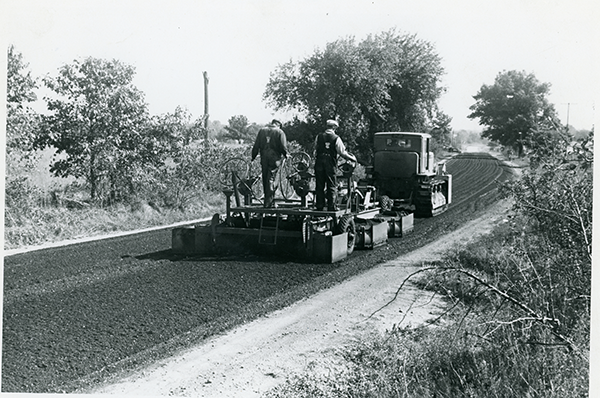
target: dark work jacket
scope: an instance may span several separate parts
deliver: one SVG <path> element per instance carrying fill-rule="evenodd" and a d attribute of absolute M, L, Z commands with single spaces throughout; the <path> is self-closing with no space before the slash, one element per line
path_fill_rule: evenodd
<path fill-rule="evenodd" d="M 280 161 L 283 156 L 287 155 L 287 142 L 285 134 L 282 130 L 274 126 L 270 125 L 263 128 L 259 131 L 252 149 L 252 160 L 260 153 L 261 157 L 261 162 L 264 166 L 268 164 L 271 167 L 276 167 L 276 163 Z"/>
<path fill-rule="evenodd" d="M 334 169 L 336 167 L 338 154 L 336 145 L 339 138 L 335 133 L 330 130 L 326 131 L 326 132 L 319 134 L 316 140 L 316 164 L 330 170 Z"/>

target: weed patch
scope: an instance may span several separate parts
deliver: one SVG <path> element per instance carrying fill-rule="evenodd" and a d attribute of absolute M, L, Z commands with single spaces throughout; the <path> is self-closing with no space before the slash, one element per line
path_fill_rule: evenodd
<path fill-rule="evenodd" d="M 4 246 L 5 250 L 56 242 L 84 237 L 90 237 L 151 227 L 171 224 L 177 222 L 209 217 L 220 210 L 224 205 L 223 194 L 207 193 L 202 200 L 190 204 L 184 209 L 162 208 L 153 203 L 140 201 L 129 204 L 117 204 L 106 208 L 90 207 L 79 208 L 53 207 L 35 207 L 14 209 L 10 208 L 5 208 L 6 220 L 4 234 Z"/>
<path fill-rule="evenodd" d="M 526 219 L 516 217 L 477 241 L 447 254 L 443 260 L 429 265 L 428 270 L 413 274 L 411 280 L 420 287 L 442 293 L 448 302 L 444 323 L 411 329 L 404 328 L 370 336 L 338 351 L 338 365 L 324 372 L 295 375 L 268 393 L 268 397 L 487 397 L 580 397 L 588 395 L 589 299 L 590 281 L 585 270 L 592 265 L 584 262 L 573 263 L 572 253 L 557 249 L 557 245 L 527 227 Z"/>

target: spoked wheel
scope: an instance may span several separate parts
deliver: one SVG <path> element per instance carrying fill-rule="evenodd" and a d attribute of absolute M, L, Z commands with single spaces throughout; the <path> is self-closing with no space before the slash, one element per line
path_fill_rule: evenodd
<path fill-rule="evenodd" d="M 347 178 L 351 177 L 356 167 L 356 162 L 354 162 L 343 159 L 338 165 L 338 170 L 342 173 L 342 177 Z"/>
<path fill-rule="evenodd" d="M 347 232 L 348 234 L 347 255 L 351 255 L 355 247 L 356 239 L 356 228 L 353 216 L 350 214 L 344 214 L 339 220 L 336 227 L 337 234 Z"/>
<path fill-rule="evenodd" d="M 283 159 L 282 165 L 280 167 L 278 171 L 277 179 L 278 189 L 281 193 L 282 197 L 287 200 L 291 199 L 294 194 L 294 190 L 292 185 L 288 177 L 294 173 L 292 162 L 288 159 Z"/>
<path fill-rule="evenodd" d="M 221 185 L 222 189 L 233 189 L 233 181 L 241 181 L 247 179 L 249 170 L 249 166 L 247 161 L 245 159 L 236 157 L 237 158 L 232 158 L 224 162 L 219 169 L 218 179 Z"/>
<path fill-rule="evenodd" d="M 293 186 L 291 177 L 299 172 L 302 168 L 307 169 L 310 163 L 310 156 L 304 152 L 297 152 L 290 155 L 283 163 L 279 171 L 278 181 L 279 185 L 279 189 L 284 199 L 289 200 L 293 198 L 295 194 L 295 191 Z"/>
<path fill-rule="evenodd" d="M 309 155 L 305 152 L 295 152 L 297 153 L 293 153 L 290 157 L 291 163 L 292 164 L 295 171 L 298 172 L 307 168 L 310 164 L 311 159 Z M 304 165 L 302 166 L 299 165 Z"/>

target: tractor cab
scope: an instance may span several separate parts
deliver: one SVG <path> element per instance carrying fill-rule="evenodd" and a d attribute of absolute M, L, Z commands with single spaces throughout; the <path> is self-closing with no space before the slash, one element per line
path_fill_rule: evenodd
<path fill-rule="evenodd" d="M 434 165 L 434 154 L 430 150 L 431 140 L 431 136 L 425 133 L 403 132 L 381 132 L 374 135 L 374 148 L 373 171 L 378 174 L 381 178 L 409 178 L 415 175 L 431 175 L 435 174 Z"/>

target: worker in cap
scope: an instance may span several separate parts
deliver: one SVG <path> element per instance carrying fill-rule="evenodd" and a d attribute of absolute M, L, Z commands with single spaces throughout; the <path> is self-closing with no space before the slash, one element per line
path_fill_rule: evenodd
<path fill-rule="evenodd" d="M 262 179 L 264 195 L 264 207 L 273 207 L 274 203 L 275 192 L 277 188 L 275 181 L 276 174 L 283 161 L 287 156 L 287 142 L 285 134 L 281 128 L 282 124 L 279 120 L 273 119 L 270 124 L 259 130 L 252 151 L 251 157 L 253 161 L 260 153 L 262 173 Z"/>
<path fill-rule="evenodd" d="M 326 125 L 326 130 L 318 135 L 315 140 L 315 150 L 316 210 L 320 211 L 324 210 L 326 205 L 328 211 L 333 211 L 337 210 L 336 204 L 337 186 L 336 172 L 338 155 L 350 161 L 356 162 L 356 157 L 347 151 L 344 144 L 341 139 L 334 131 L 340 126 L 336 120 L 327 120 Z"/>

